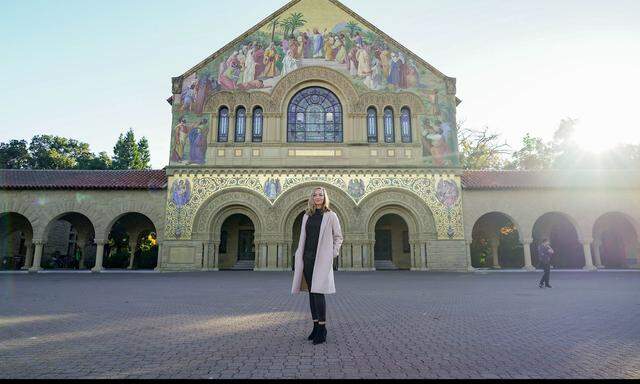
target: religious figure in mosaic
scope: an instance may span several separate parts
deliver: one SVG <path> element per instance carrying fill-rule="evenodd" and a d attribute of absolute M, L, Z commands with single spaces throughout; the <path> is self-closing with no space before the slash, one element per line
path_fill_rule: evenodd
<path fill-rule="evenodd" d="M 181 208 L 185 206 L 190 201 L 191 195 L 191 187 L 189 179 L 181 179 L 179 180 L 174 180 L 171 189 L 171 196 L 172 200 L 176 207 Z"/>
<path fill-rule="evenodd" d="M 349 194 L 356 200 L 359 200 L 364 195 L 365 191 L 365 184 L 363 180 L 361 179 L 352 179 L 349 181 L 348 190 Z"/>
<path fill-rule="evenodd" d="M 277 179 L 269 178 L 265 183 L 264 188 L 264 192 L 267 197 L 272 200 L 275 200 L 280 193 L 282 189 L 281 184 L 279 179 Z"/>
<path fill-rule="evenodd" d="M 451 209 L 455 205 L 458 200 L 460 193 L 456 183 L 450 180 L 440 180 L 437 185 L 436 192 L 436 196 L 439 202 L 445 206 L 446 208 Z"/>

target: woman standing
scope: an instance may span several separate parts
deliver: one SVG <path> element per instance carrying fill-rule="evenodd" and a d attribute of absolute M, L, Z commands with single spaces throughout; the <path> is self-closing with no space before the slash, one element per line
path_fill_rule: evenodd
<path fill-rule="evenodd" d="M 337 257 L 343 240 L 340 224 L 337 215 L 330 209 L 329 198 L 324 187 L 319 187 L 314 189 L 309 201 L 302 223 L 298 247 L 295 253 L 295 269 L 292 288 L 292 294 L 308 291 L 311 312 L 314 325 L 313 330 L 307 339 L 312 340 L 314 345 L 326 342 L 326 304 L 324 294 L 334 294 L 335 290 L 333 270 L 333 258 Z"/>

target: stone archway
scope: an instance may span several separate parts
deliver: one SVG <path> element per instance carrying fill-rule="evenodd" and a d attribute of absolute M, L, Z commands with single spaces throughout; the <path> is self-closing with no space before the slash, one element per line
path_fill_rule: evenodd
<path fill-rule="evenodd" d="M 594 224 L 593 231 L 593 252 L 595 263 L 598 268 L 640 268 L 640 244 L 638 241 L 638 234 L 634 225 L 633 219 L 625 214 L 618 212 L 610 212 L 604 214 L 598 218 Z"/>
<path fill-rule="evenodd" d="M 395 213 L 387 213 L 378 219 L 375 224 L 375 229 L 374 236 L 375 240 L 374 249 L 374 265 L 376 270 L 410 269 L 412 265 L 408 226 L 405 220 L 399 215 Z"/>
<path fill-rule="evenodd" d="M 28 218 L 21 214 L 14 212 L 5 212 L 0 215 L 0 270 L 11 270 L 26 269 L 30 266 L 33 255 L 33 228 Z"/>
<path fill-rule="evenodd" d="M 96 250 L 93 245 L 96 233 L 93 222 L 84 214 L 77 212 L 67 212 L 58 215 L 51 219 L 44 231 L 44 244 L 42 254 L 42 258 L 35 257 L 32 269 L 37 270 L 41 268 L 46 269 L 87 269 L 92 268 L 95 261 Z"/>
<path fill-rule="evenodd" d="M 364 230 L 367 239 L 362 253 L 363 259 L 362 264 L 369 268 L 374 268 L 374 253 L 376 238 L 376 224 L 385 215 L 394 214 L 400 217 L 406 224 L 408 233 L 410 261 L 410 270 L 426 270 L 428 266 L 428 252 L 429 242 L 436 239 L 437 235 L 434 217 L 425 202 L 412 193 L 404 190 L 392 188 L 386 188 L 367 196 L 360 204 L 360 218 L 365 225 Z"/>
<path fill-rule="evenodd" d="M 522 268 L 527 266 L 524 247 L 529 247 L 529 243 L 523 243 L 518 225 L 513 218 L 506 214 L 501 212 L 490 212 L 481 216 L 474 224 L 472 231 L 472 241 L 470 250 L 472 267 L 477 268 L 489 267 L 498 269 L 503 268 Z"/>
<path fill-rule="evenodd" d="M 229 215 L 224 214 L 225 218 L 220 227 L 218 254 L 218 269 L 245 270 L 253 270 L 256 265 L 255 225 L 252 219 L 248 216 L 242 213 L 233 213 Z"/>
<path fill-rule="evenodd" d="M 271 249 L 265 239 L 267 228 L 277 227 L 277 220 L 271 212 L 268 201 L 256 192 L 242 188 L 234 188 L 221 191 L 215 194 L 202 204 L 196 213 L 194 223 L 193 240 L 202 242 L 204 251 L 203 256 L 203 268 L 207 270 L 218 270 L 221 264 L 220 253 L 220 247 L 223 234 L 223 226 L 228 218 L 234 215 L 244 215 L 250 220 L 253 226 L 255 254 L 255 269 L 268 269 L 268 255 L 277 250 Z M 227 268 L 227 261 L 225 257 L 223 267 Z"/>
<path fill-rule="evenodd" d="M 534 250 L 532 260 L 535 266 L 538 262 L 538 257 L 537 246 L 546 238 L 551 242 L 551 246 L 555 252 L 553 257 L 551 263 L 554 268 L 578 268 L 593 269 L 593 264 L 591 259 L 590 242 L 584 240 L 574 219 L 570 216 L 561 212 L 548 212 L 538 218 L 533 226 L 532 235 L 533 239 L 532 248 Z"/>
<path fill-rule="evenodd" d="M 152 269 L 157 268 L 158 260 L 157 226 L 149 217 L 144 214 L 137 212 L 129 212 L 118 215 L 108 226 L 109 233 L 107 238 L 109 242 L 103 260 L 103 268 L 128 269 Z"/>
<path fill-rule="evenodd" d="M 345 253 L 345 249 L 349 247 L 348 243 L 349 233 L 351 226 L 350 218 L 355 210 L 355 204 L 347 194 L 343 191 L 330 184 L 319 182 L 312 182 L 299 185 L 280 196 L 273 208 L 274 212 L 279 212 L 282 216 L 281 224 L 278 231 L 283 235 L 285 253 L 284 257 L 287 262 L 287 269 L 294 269 L 294 255 L 297 248 L 302 220 L 303 215 L 308 203 L 309 198 L 313 189 L 320 186 L 325 188 L 330 199 L 330 208 L 335 212 L 338 217 L 345 240 L 342 249 L 338 258 L 334 259 L 334 269 L 338 268 Z"/>

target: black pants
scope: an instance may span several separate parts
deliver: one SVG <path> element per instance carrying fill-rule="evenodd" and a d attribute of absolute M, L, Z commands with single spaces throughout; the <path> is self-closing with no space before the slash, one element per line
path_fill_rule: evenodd
<path fill-rule="evenodd" d="M 304 261 L 303 274 L 308 286 L 309 292 L 309 296 L 310 308 L 313 320 L 317 320 L 320 322 L 326 322 L 326 304 L 324 294 L 311 293 L 311 288 L 315 259 L 315 255 L 304 255 L 303 260 Z"/>
<path fill-rule="evenodd" d="M 549 285 L 550 271 L 550 263 L 543 263 L 542 265 L 544 269 L 544 273 L 540 281 L 539 285 L 543 285 L 544 283 L 547 287 Z"/>

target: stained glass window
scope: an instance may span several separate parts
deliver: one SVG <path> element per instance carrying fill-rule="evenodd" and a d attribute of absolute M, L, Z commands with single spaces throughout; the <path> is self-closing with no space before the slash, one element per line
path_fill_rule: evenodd
<path fill-rule="evenodd" d="M 401 123 L 401 139 L 403 143 L 412 143 L 411 120 L 411 113 L 409 107 L 404 107 L 401 111 L 401 115 L 400 119 Z"/>
<path fill-rule="evenodd" d="M 237 109 L 236 116 L 235 138 L 235 142 L 245 142 L 246 125 L 246 111 L 244 107 L 240 107 Z"/>
<path fill-rule="evenodd" d="M 311 87 L 302 90 L 293 97 L 289 105 L 288 112 L 288 142 L 343 142 L 342 111 L 341 105 L 335 94 L 325 88 L 317 87 Z"/>
<path fill-rule="evenodd" d="M 262 142 L 263 130 L 263 111 L 261 107 L 256 107 L 253 112 L 252 142 Z"/>
<path fill-rule="evenodd" d="M 393 111 L 390 107 L 386 107 L 384 111 L 384 139 L 386 143 L 391 143 L 395 142 L 394 119 L 394 115 Z"/>
<path fill-rule="evenodd" d="M 227 107 L 223 107 L 219 109 L 218 126 L 218 142 L 228 142 L 229 126 L 229 111 Z"/>
<path fill-rule="evenodd" d="M 375 107 L 370 107 L 367 111 L 367 127 L 368 143 L 374 143 L 378 141 L 377 124 L 377 111 Z"/>

